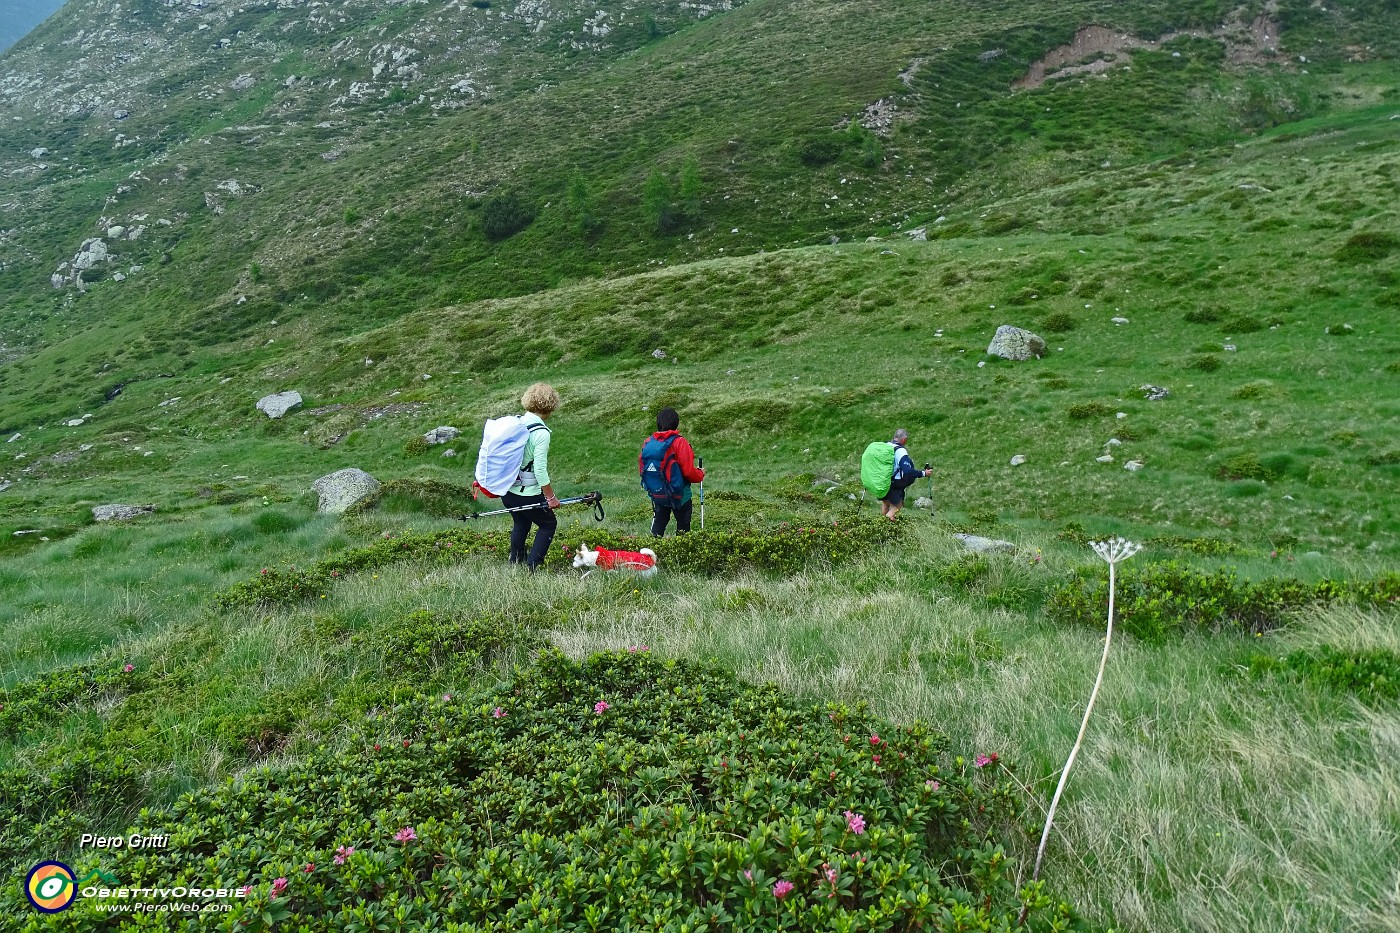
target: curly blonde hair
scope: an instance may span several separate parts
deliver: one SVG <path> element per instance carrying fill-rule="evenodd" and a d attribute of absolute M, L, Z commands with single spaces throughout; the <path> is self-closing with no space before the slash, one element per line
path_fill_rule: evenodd
<path fill-rule="evenodd" d="M 561 402 L 558 392 L 550 384 L 540 382 L 532 385 L 524 392 L 521 398 L 521 403 L 525 410 L 541 416 L 549 415 L 558 408 Z"/>

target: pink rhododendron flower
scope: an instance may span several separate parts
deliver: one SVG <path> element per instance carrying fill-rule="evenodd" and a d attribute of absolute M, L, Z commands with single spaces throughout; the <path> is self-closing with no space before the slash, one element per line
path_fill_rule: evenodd
<path fill-rule="evenodd" d="M 610 708 L 610 704 L 605 701 L 600 701 L 596 703 L 593 709 L 595 714 L 601 714 L 605 711 Z"/>
<path fill-rule="evenodd" d="M 941 786 L 940 782 L 933 779 L 926 780 L 926 787 L 936 792 Z"/>
<path fill-rule="evenodd" d="M 314 872 L 315 868 L 314 862 L 310 862 L 305 865 L 302 869 L 303 873 L 310 873 Z"/>
<path fill-rule="evenodd" d="M 404 843 L 418 839 L 416 833 L 413 827 L 405 827 L 397 832 L 393 838 L 396 842 Z"/>
<path fill-rule="evenodd" d="M 284 877 L 279 877 L 273 882 L 269 899 L 274 899 L 285 891 L 288 885 L 288 880 Z"/>
<path fill-rule="evenodd" d="M 794 887 L 793 883 L 786 880 L 778 880 L 773 887 L 773 896 L 777 899 L 782 900 L 792 891 Z"/>
<path fill-rule="evenodd" d="M 879 746 L 882 741 L 878 735 L 879 734 L 872 734 L 869 739 L 871 746 Z"/>
<path fill-rule="evenodd" d="M 497 718 L 498 719 L 503 718 L 507 715 L 505 710 L 501 707 L 497 706 L 492 713 L 493 718 Z"/>
<path fill-rule="evenodd" d="M 857 835 L 864 834 L 866 827 L 866 823 L 862 815 L 847 810 L 844 814 L 846 818 L 849 831 Z"/>
<path fill-rule="evenodd" d="M 346 846 L 342 845 L 336 850 L 336 854 L 333 858 L 333 863 L 337 865 L 342 865 L 355 850 L 354 846 Z"/>
<path fill-rule="evenodd" d="M 128 673 L 134 671 L 134 665 L 129 663 L 123 667 L 123 671 Z"/>
<path fill-rule="evenodd" d="M 979 754 L 974 761 L 975 767 L 982 768 L 988 765 L 997 763 L 999 759 L 995 752 L 989 755 L 985 754 Z"/>
<path fill-rule="evenodd" d="M 881 759 L 880 755 L 877 754 L 872 756 L 872 762 L 876 764 L 880 763 Z"/>

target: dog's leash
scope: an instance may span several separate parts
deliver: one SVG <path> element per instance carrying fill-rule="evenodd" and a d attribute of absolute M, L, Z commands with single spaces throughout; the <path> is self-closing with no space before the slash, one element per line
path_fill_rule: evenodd
<path fill-rule="evenodd" d="M 594 521 L 601 522 L 606 518 L 602 503 L 602 495 L 600 491 L 594 491 L 581 495 L 558 500 L 560 506 L 584 503 L 593 505 Z M 459 520 L 464 521 L 499 515 L 533 510 L 542 506 L 533 504 L 528 505 L 504 508 L 459 516 Z"/>

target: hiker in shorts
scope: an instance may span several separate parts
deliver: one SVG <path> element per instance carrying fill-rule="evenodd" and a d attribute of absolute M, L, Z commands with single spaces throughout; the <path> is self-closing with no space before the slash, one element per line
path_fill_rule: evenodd
<path fill-rule="evenodd" d="M 693 504 L 691 498 L 691 483 L 703 482 L 705 472 L 696 466 L 694 452 L 690 444 L 678 431 L 679 415 L 673 408 L 663 408 L 656 414 L 657 431 L 644 442 L 639 459 L 641 483 L 651 497 L 653 509 L 652 536 L 663 537 L 671 517 L 675 517 L 677 534 L 689 533 L 691 527 Z"/>
<path fill-rule="evenodd" d="M 906 489 L 918 479 L 930 475 L 932 471 L 916 469 L 906 449 L 909 438 L 906 429 L 900 428 L 895 431 L 890 443 L 894 448 L 894 470 L 888 494 L 880 502 L 881 514 L 893 521 L 903 507 Z"/>
<path fill-rule="evenodd" d="M 560 397 L 553 387 L 545 383 L 534 383 L 524 393 L 520 401 L 527 413 L 521 420 L 531 430 L 524 450 L 521 469 L 516 482 L 501 498 L 506 508 L 537 506 L 511 513 L 513 524 L 510 539 L 509 561 L 513 564 L 524 563 L 532 572 L 543 563 L 557 528 L 557 520 L 552 510 L 560 505 L 550 480 L 548 462 L 551 435 L 544 423 L 560 404 Z M 532 525 L 538 528 L 527 556 L 526 544 Z"/>

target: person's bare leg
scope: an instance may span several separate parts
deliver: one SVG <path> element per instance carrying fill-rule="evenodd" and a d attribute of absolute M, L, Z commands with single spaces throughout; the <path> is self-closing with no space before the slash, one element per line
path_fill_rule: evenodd
<path fill-rule="evenodd" d="M 885 516 L 892 521 L 896 519 L 903 506 L 891 506 Z"/>

